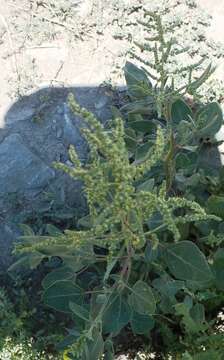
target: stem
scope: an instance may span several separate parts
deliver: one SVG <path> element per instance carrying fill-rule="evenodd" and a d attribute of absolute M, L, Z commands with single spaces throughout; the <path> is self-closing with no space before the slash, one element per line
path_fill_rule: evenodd
<path fill-rule="evenodd" d="M 170 193 L 169 192 L 171 189 L 174 177 L 175 168 L 174 165 L 174 160 L 175 146 L 173 130 L 170 127 L 169 150 L 165 160 L 165 165 L 166 183 L 166 193 Z"/>
<path fill-rule="evenodd" d="M 160 230 L 164 229 L 167 225 L 166 224 L 162 224 L 153 230 L 149 231 L 143 234 L 146 235 L 150 235 Z"/>

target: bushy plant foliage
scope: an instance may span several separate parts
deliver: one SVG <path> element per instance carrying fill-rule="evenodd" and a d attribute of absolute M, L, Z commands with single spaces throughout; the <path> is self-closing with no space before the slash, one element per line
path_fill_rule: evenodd
<path fill-rule="evenodd" d="M 0 326 L 1 324 L 0 333 L 0 360 L 48 360 L 53 359 L 53 355 L 48 355 L 42 351 L 38 351 L 34 346 L 34 342 L 32 338 L 26 333 L 25 324 L 25 320 L 26 315 L 24 310 L 24 314 L 20 314 L 20 316 L 16 313 L 14 304 L 10 300 L 5 289 L 0 288 Z M 54 356 L 55 360 L 57 357 Z"/>
<path fill-rule="evenodd" d="M 205 359 L 208 353 L 210 359 L 222 359 L 224 338 L 216 326 L 216 318 L 224 301 L 223 284 L 224 258 L 223 245 L 224 205 L 222 169 L 214 174 L 204 158 L 204 146 L 217 146 L 215 136 L 223 124 L 223 117 L 218 103 L 200 104 L 193 110 L 185 100 L 187 94 L 197 96 L 197 90 L 212 72 L 211 65 L 198 79 L 192 76 L 194 67 L 183 69 L 189 75 L 183 89 L 175 88 L 175 73 L 170 74 L 165 66 L 172 48 L 173 42 L 166 42 L 161 19 L 157 14 L 148 13 L 155 26 L 157 32 L 150 48 L 154 55 L 154 64 L 143 62 L 153 70 L 137 67 L 129 62 L 124 66 L 130 101 L 121 111 L 113 108 L 113 118 L 106 129 L 93 114 L 79 106 L 71 94 L 68 99 L 71 110 L 83 119 L 83 135 L 89 145 L 89 162 L 82 164 L 72 146 L 69 151 L 72 166 L 60 163 L 54 164 L 57 169 L 64 171 L 72 177 L 83 181 L 83 188 L 88 205 L 88 214 L 77 223 L 76 229 L 61 230 L 48 224 L 46 236 L 36 236 L 29 227 L 24 227 L 25 232 L 16 248 L 17 253 L 22 254 L 22 261 L 28 261 L 33 268 L 45 258 L 60 257 L 62 265 L 48 274 L 43 281 L 43 300 L 45 304 L 59 311 L 70 314 L 74 322 L 74 327 L 70 329 L 68 336 L 58 347 L 64 351 L 64 359 L 113 359 L 121 338 L 127 336 L 137 339 L 165 357 L 171 354 L 178 359 Z"/>

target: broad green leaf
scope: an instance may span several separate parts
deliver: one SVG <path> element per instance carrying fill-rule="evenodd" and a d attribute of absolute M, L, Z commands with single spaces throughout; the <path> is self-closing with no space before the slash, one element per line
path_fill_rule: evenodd
<path fill-rule="evenodd" d="M 103 338 L 101 332 L 97 329 L 95 328 L 93 331 L 92 335 L 92 339 L 87 340 L 82 357 L 82 360 L 99 360 L 103 354 L 104 348 L 104 343 Z"/>
<path fill-rule="evenodd" d="M 143 161 L 144 160 L 149 157 L 149 153 L 151 148 L 152 148 L 152 144 L 151 142 L 147 142 L 147 143 L 140 145 L 137 147 L 135 155 L 135 160 L 139 162 Z"/>
<path fill-rule="evenodd" d="M 114 348 L 112 340 L 108 339 L 107 339 L 104 344 L 104 360 L 114 360 Z"/>
<path fill-rule="evenodd" d="M 22 231 L 24 236 L 35 236 L 34 232 L 31 227 L 26 224 L 20 224 L 19 226 Z"/>
<path fill-rule="evenodd" d="M 56 344 L 55 348 L 57 349 L 55 350 L 62 351 L 68 349 L 71 345 L 75 343 L 75 341 L 79 338 L 80 334 L 81 333 L 77 333 L 77 335 L 70 334 L 66 336 L 63 340 Z"/>
<path fill-rule="evenodd" d="M 81 270 L 84 266 L 88 266 L 93 263 L 95 262 L 96 258 L 95 259 L 95 254 L 93 248 L 93 246 L 87 243 L 87 244 L 81 247 L 73 252 L 70 251 L 72 250 L 68 248 L 64 254 L 58 254 L 63 260 L 64 264 L 68 266 L 74 270 L 72 271 L 77 271 Z"/>
<path fill-rule="evenodd" d="M 204 321 L 201 321 L 201 318 L 193 318 L 190 311 L 194 310 L 186 303 L 180 303 L 174 306 L 177 313 L 176 314 L 180 316 L 182 316 L 182 322 L 185 328 L 186 332 L 187 332 L 190 334 L 196 334 L 204 331 L 207 329 L 207 325 Z"/>
<path fill-rule="evenodd" d="M 195 130 L 192 124 L 188 121 L 183 120 L 177 125 L 176 130 L 176 137 L 175 139 L 177 144 L 182 146 L 183 147 L 184 145 L 186 150 L 187 148 L 187 147 L 194 150 L 194 147 L 192 146 L 188 146 L 192 141 L 194 137 L 194 132 Z"/>
<path fill-rule="evenodd" d="M 74 271 L 71 270 L 71 268 L 64 266 L 51 272 L 46 275 L 42 282 L 42 285 L 45 290 L 56 282 L 62 280 L 72 280 L 70 279 L 74 278 Z"/>
<path fill-rule="evenodd" d="M 163 222 L 163 218 L 162 216 L 159 212 L 155 212 L 153 216 L 147 221 L 147 225 L 150 230 L 153 230 L 160 226 L 165 222 Z"/>
<path fill-rule="evenodd" d="M 223 360 L 223 354 L 221 354 L 222 350 L 221 351 L 221 352 L 217 350 L 206 350 L 197 354 L 193 355 L 192 360 Z"/>
<path fill-rule="evenodd" d="M 102 292 L 102 288 L 101 287 L 97 287 L 93 289 L 93 293 L 91 297 L 90 304 L 90 313 L 91 319 L 95 319 L 98 315 L 101 309 L 104 304 L 107 304 L 108 298 L 108 296 L 111 296 L 99 292 Z"/>
<path fill-rule="evenodd" d="M 212 102 L 200 109 L 195 116 L 196 120 L 195 118 L 197 129 L 197 136 L 203 138 L 207 137 L 209 138 L 214 136 L 220 129 L 223 123 L 223 117 L 222 110 L 219 104 L 215 102 Z"/>
<path fill-rule="evenodd" d="M 116 296 L 111 297 L 110 302 L 104 313 L 102 321 L 103 329 L 103 333 L 119 333 L 122 328 L 130 321 L 131 315 L 131 310 L 129 305 L 126 300 L 121 297 L 123 296 L 118 295 L 114 295 Z"/>
<path fill-rule="evenodd" d="M 179 169 L 185 174 L 189 176 L 191 176 L 197 166 L 198 154 L 197 154 L 193 152 L 179 152 L 176 157 L 175 160 L 176 168 Z"/>
<path fill-rule="evenodd" d="M 70 301 L 69 306 L 72 312 L 73 313 L 77 316 L 84 320 L 84 321 L 89 321 L 89 311 L 83 306 L 81 306 L 73 302 L 71 302 Z"/>
<path fill-rule="evenodd" d="M 137 121 L 133 121 L 128 123 L 128 126 L 134 130 L 139 132 L 146 133 L 151 133 L 155 132 L 156 128 L 156 126 L 152 121 L 148 120 L 139 120 Z"/>
<path fill-rule="evenodd" d="M 182 241 L 176 244 L 168 245 L 164 253 L 164 257 L 167 265 L 172 275 L 176 278 L 182 280 L 188 280 L 198 282 L 206 282 L 212 279 L 212 274 L 206 259 L 204 255 L 194 243 L 189 241 Z"/>
<path fill-rule="evenodd" d="M 88 216 L 85 216 L 78 220 L 78 226 L 81 227 L 88 229 L 90 229 L 92 227 L 93 223 L 91 219 L 90 215 L 86 215 Z"/>
<path fill-rule="evenodd" d="M 219 248 L 216 252 L 214 256 L 213 268 L 215 276 L 215 282 L 218 289 L 223 290 L 224 290 L 224 248 Z"/>
<path fill-rule="evenodd" d="M 55 226 L 51 224 L 47 224 L 46 226 L 46 230 L 49 235 L 54 236 L 59 236 L 63 234 L 61 230 L 60 230 Z"/>
<path fill-rule="evenodd" d="M 148 242 L 146 247 L 145 250 L 144 256 L 146 263 L 150 263 L 154 262 L 157 258 L 159 253 L 158 248 L 157 246 L 154 250 L 152 243 L 150 242 Z"/>
<path fill-rule="evenodd" d="M 177 300 L 175 296 L 180 290 L 184 289 L 184 282 L 182 281 L 177 280 L 173 280 L 168 276 L 162 276 L 164 277 L 156 278 L 152 283 L 153 287 L 160 293 L 160 299 L 159 306 L 162 311 L 163 312 L 168 314 L 168 313 L 172 314 L 174 311 L 174 306 L 177 302 Z"/>
<path fill-rule="evenodd" d="M 104 275 L 103 280 L 104 284 L 107 281 L 114 267 L 117 263 L 120 258 L 123 254 L 124 249 L 123 246 L 115 258 L 111 260 L 108 259 L 107 266 L 107 268 Z"/>
<path fill-rule="evenodd" d="M 137 144 L 137 140 L 136 133 L 133 129 L 129 128 L 126 128 L 125 131 L 125 141 L 128 151 L 133 152 L 135 151 Z"/>
<path fill-rule="evenodd" d="M 69 305 L 70 302 L 74 302 L 81 305 L 83 300 L 83 292 L 81 288 L 76 285 L 71 281 L 65 280 L 61 280 L 63 281 L 58 281 L 56 282 L 45 290 L 43 294 L 43 300 L 45 304 L 59 311 L 66 312 L 71 312 Z"/>
<path fill-rule="evenodd" d="M 41 262 L 45 257 L 44 255 L 38 252 L 36 252 L 29 255 L 29 265 L 31 269 L 35 269 Z"/>
<path fill-rule="evenodd" d="M 111 106 L 112 118 L 115 119 L 124 117 L 122 115 L 122 114 L 117 107 L 113 106 Z"/>
<path fill-rule="evenodd" d="M 145 315 L 140 314 L 134 311 L 132 315 L 131 322 L 131 326 L 133 333 L 138 334 L 143 334 L 148 335 L 149 333 L 153 328 L 155 324 L 155 322 L 153 318 L 151 316 Z"/>
<path fill-rule="evenodd" d="M 214 72 L 215 68 L 212 68 L 212 64 L 210 63 L 206 69 L 204 71 L 200 77 L 199 77 L 188 86 L 188 93 L 191 95 L 193 95 L 196 90 L 210 77 L 213 72 Z"/>
<path fill-rule="evenodd" d="M 196 303 L 190 310 L 190 314 L 192 318 L 193 318 L 196 323 L 205 323 L 205 309 L 203 305 L 199 303 Z"/>
<path fill-rule="evenodd" d="M 18 260 L 13 263 L 7 270 L 9 272 L 14 272 L 14 271 L 19 269 L 24 266 L 27 267 L 29 264 L 29 255 L 25 254 L 27 255 L 20 256 Z"/>
<path fill-rule="evenodd" d="M 176 280 L 171 280 L 170 278 L 164 277 L 165 278 L 161 277 L 156 279 L 153 281 L 153 287 L 155 287 L 161 294 L 165 294 L 166 295 L 172 299 L 174 299 L 174 296 L 181 290 L 185 288 L 185 286 L 184 281 Z"/>
<path fill-rule="evenodd" d="M 150 115 L 153 113 L 154 109 L 154 100 L 151 98 L 148 97 L 142 100 L 137 100 L 127 104 L 122 107 L 122 111 L 124 111 L 130 114 L 135 114 Z"/>
<path fill-rule="evenodd" d="M 153 189 L 155 182 L 154 178 L 150 178 L 152 179 L 149 179 L 139 185 L 138 184 L 137 191 L 144 191 L 151 192 Z"/>
<path fill-rule="evenodd" d="M 224 197 L 222 196 L 213 195 L 211 196 L 210 196 L 207 202 L 207 208 L 209 212 L 210 213 L 215 215 L 223 219 L 224 219 Z"/>
<path fill-rule="evenodd" d="M 179 152 L 176 156 L 175 161 L 176 169 L 181 169 L 185 170 L 186 166 L 187 168 L 189 167 L 193 164 L 192 163 L 190 159 L 187 155 L 187 154 Z"/>
<path fill-rule="evenodd" d="M 145 71 L 144 70 L 139 68 L 135 65 L 132 63 L 127 61 L 124 67 L 124 73 L 126 81 L 128 87 L 134 85 L 142 86 L 140 85 L 145 84 L 146 84 L 151 88 L 152 86 Z"/>
<path fill-rule="evenodd" d="M 130 114 L 132 113 L 128 114 L 127 124 L 129 128 L 129 124 L 133 123 L 131 122 L 143 121 L 144 119 L 144 117 L 140 114 L 136 113 L 138 114 Z"/>
<path fill-rule="evenodd" d="M 134 285 L 131 290 L 132 291 L 129 297 L 129 303 L 133 310 L 134 310 L 138 313 L 144 315 L 153 315 L 155 312 L 156 307 L 156 303 L 152 289 L 148 285 L 147 283 L 140 280 L 134 284 Z"/>
<path fill-rule="evenodd" d="M 150 86 L 149 88 L 148 84 L 143 83 L 140 85 L 132 85 L 128 86 L 128 93 L 132 98 L 141 99 L 150 95 L 151 95 Z"/>
<path fill-rule="evenodd" d="M 184 121 L 189 122 L 191 117 L 193 117 L 193 113 L 190 107 L 188 106 L 186 102 L 181 99 L 178 99 L 172 103 L 171 108 L 171 119 L 174 126 L 178 125 L 181 121 Z"/>

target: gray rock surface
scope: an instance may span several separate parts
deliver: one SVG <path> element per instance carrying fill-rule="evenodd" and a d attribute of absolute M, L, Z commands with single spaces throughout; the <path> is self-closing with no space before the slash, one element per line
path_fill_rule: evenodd
<path fill-rule="evenodd" d="M 0 145 L 0 194 L 3 193 L 22 192 L 26 194 L 27 190 L 35 192 L 46 186 L 49 181 L 55 176 L 55 172 L 48 166 L 37 156 L 30 151 L 23 143 L 21 136 L 17 134 L 12 134 L 7 137 L 4 140 Z"/>
<path fill-rule="evenodd" d="M 11 224 L 11 226 L 8 224 L 0 224 L 0 273 L 6 269 L 8 269 L 7 268 L 11 262 L 11 257 L 12 259 L 11 252 L 11 248 L 13 243 L 16 242 L 17 238 L 18 238 L 19 232 L 17 228 Z"/>
<path fill-rule="evenodd" d="M 25 97 L 13 104 L 6 114 L 4 122 L 5 126 L 0 131 L 0 270 L 5 270 L 12 261 L 10 251 L 19 231 L 19 224 L 36 215 L 41 216 L 52 211 L 52 207 L 56 211 L 61 212 L 60 216 L 66 218 L 63 209 L 69 209 L 76 214 L 85 210 L 85 202 L 82 191 L 82 184 L 72 179 L 67 175 L 52 168 L 52 161 L 68 162 L 68 149 L 70 144 L 75 145 L 80 158 L 85 161 L 88 150 L 87 145 L 80 132 L 80 128 L 83 124 L 81 119 L 71 113 L 66 101 L 69 92 L 74 92 L 78 102 L 83 106 L 95 113 L 102 122 L 110 118 L 110 109 L 114 94 L 106 88 L 94 87 L 79 87 L 69 89 L 61 88 L 45 88 Z"/>

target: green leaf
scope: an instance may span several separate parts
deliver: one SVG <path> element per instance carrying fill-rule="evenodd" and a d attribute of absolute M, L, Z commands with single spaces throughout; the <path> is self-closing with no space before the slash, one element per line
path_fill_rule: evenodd
<path fill-rule="evenodd" d="M 34 232 L 31 227 L 26 224 L 20 224 L 19 226 L 22 231 L 24 236 L 35 236 Z"/>
<path fill-rule="evenodd" d="M 129 128 L 126 128 L 125 131 L 125 141 L 128 151 L 133 152 L 135 151 L 137 144 L 137 140 L 136 133 L 133 129 Z"/>
<path fill-rule="evenodd" d="M 51 272 L 46 275 L 42 282 L 42 285 L 45 290 L 56 282 L 62 280 L 70 280 L 75 276 L 74 271 L 71 270 L 71 268 L 64 266 Z"/>
<path fill-rule="evenodd" d="M 142 161 L 149 157 L 149 152 L 151 147 L 152 149 L 152 144 L 151 142 L 147 142 L 147 143 L 141 145 L 137 147 L 135 155 L 135 160 L 138 161 Z"/>
<path fill-rule="evenodd" d="M 51 224 L 47 224 L 46 226 L 46 230 L 49 235 L 54 236 L 59 236 L 63 234 L 61 230 L 60 230 L 55 226 Z"/>
<path fill-rule="evenodd" d="M 110 302 L 104 313 L 102 321 L 103 327 L 103 333 L 119 333 L 122 328 L 130 321 L 131 315 L 131 310 L 129 305 L 126 300 L 121 297 L 123 296 L 118 295 L 114 295 L 116 296 L 111 297 Z"/>
<path fill-rule="evenodd" d="M 181 290 L 185 288 L 185 285 L 183 281 L 178 280 L 174 280 L 167 277 L 162 277 L 155 279 L 153 282 L 153 287 L 155 287 L 160 293 L 165 295 L 169 297 L 173 300 L 176 294 Z"/>
<path fill-rule="evenodd" d="M 114 360 L 114 348 L 112 340 L 108 339 L 105 341 L 104 348 L 104 360 Z"/>
<path fill-rule="evenodd" d="M 210 196 L 207 202 L 207 208 L 209 212 L 210 213 L 215 215 L 223 219 L 224 219 L 224 197 L 220 196 L 213 195 L 211 196 Z"/>
<path fill-rule="evenodd" d="M 149 264 L 153 262 L 157 259 L 159 252 L 158 253 L 158 248 L 157 246 L 154 250 L 152 243 L 150 242 L 148 242 L 146 247 L 145 249 L 144 258 L 146 262 L 147 263 Z"/>
<path fill-rule="evenodd" d="M 36 252 L 29 255 L 29 265 L 31 269 L 35 269 L 41 262 L 44 258 L 45 256 L 43 254 Z"/>
<path fill-rule="evenodd" d="M 75 343 L 80 336 L 80 334 L 78 331 L 77 334 L 70 334 L 66 336 L 63 340 L 56 344 L 55 348 L 59 351 L 63 351 L 67 349 L 73 344 Z"/>
<path fill-rule="evenodd" d="M 97 329 L 95 328 L 92 333 L 92 340 L 88 339 L 85 346 L 83 355 L 82 356 L 82 360 L 99 360 L 103 354 L 104 348 L 104 343 L 103 338 L 101 332 Z"/>
<path fill-rule="evenodd" d="M 7 270 L 9 272 L 14 272 L 14 271 L 19 269 L 24 266 L 27 267 L 29 264 L 29 255 L 31 254 L 27 255 L 28 254 L 21 256 L 18 260 L 13 263 Z"/>
<path fill-rule="evenodd" d="M 213 268 L 215 276 L 215 281 L 216 285 L 219 290 L 224 290 L 224 248 L 219 248 L 216 252 L 214 256 Z"/>
<path fill-rule="evenodd" d="M 174 306 L 176 311 L 176 315 L 182 316 L 182 322 L 184 326 L 186 331 L 190 334 L 197 334 L 197 333 L 205 331 L 208 327 L 204 319 L 204 309 L 202 305 L 201 304 L 197 304 L 192 307 L 194 308 L 190 307 L 193 305 L 186 303 L 188 302 L 183 302 L 185 303 L 180 303 Z"/>
<path fill-rule="evenodd" d="M 154 109 L 154 101 L 152 98 L 148 98 L 148 97 L 142 100 L 138 100 L 131 102 L 127 104 L 122 107 L 122 111 L 124 111 L 130 114 L 135 114 L 150 115 L 153 113 Z"/>
<path fill-rule="evenodd" d="M 150 82 L 146 73 L 143 69 L 138 68 L 137 66 L 132 63 L 127 61 L 124 67 L 124 73 L 126 81 L 128 87 L 134 85 L 142 86 L 140 85 L 145 84 L 147 84 L 151 89 L 152 85 L 151 82 Z"/>
<path fill-rule="evenodd" d="M 134 130 L 139 132 L 146 133 L 151 133 L 155 132 L 156 128 L 156 126 L 152 121 L 148 120 L 139 120 L 137 121 L 133 121 L 128 123 L 128 126 Z"/>
<path fill-rule="evenodd" d="M 168 314 L 168 313 L 172 314 L 174 311 L 174 306 L 177 302 L 177 300 L 175 296 L 179 291 L 185 288 L 184 283 L 185 282 L 177 280 L 173 280 L 168 276 L 164 276 L 154 279 L 152 283 L 153 287 L 160 293 L 160 299 L 159 306 L 162 311 L 163 312 Z"/>
<path fill-rule="evenodd" d="M 128 93 L 132 98 L 141 99 L 150 95 L 151 95 L 151 92 L 149 86 L 146 84 L 142 83 L 141 85 L 129 85 L 128 88 Z"/>
<path fill-rule="evenodd" d="M 93 223 L 91 218 L 90 215 L 86 215 L 88 216 L 85 216 L 78 220 L 78 223 L 77 223 L 79 227 L 84 227 L 82 228 L 90 229 L 92 227 Z"/>
<path fill-rule="evenodd" d="M 177 125 L 182 121 L 184 121 L 189 122 L 192 117 L 193 117 L 193 113 L 191 109 L 187 104 L 187 103 L 180 99 L 178 99 L 172 103 L 171 108 L 171 118 L 173 125 Z"/>
<path fill-rule="evenodd" d="M 189 167 L 191 164 L 191 162 L 187 155 L 185 153 L 181 153 L 179 152 L 176 156 L 175 160 L 176 168 L 179 169 L 184 169 L 185 167 Z"/>
<path fill-rule="evenodd" d="M 70 313 L 71 311 L 69 304 L 70 302 L 74 302 L 81 305 L 83 300 L 83 296 L 84 296 L 82 289 L 76 285 L 71 281 L 65 280 L 61 280 L 63 281 L 58 281 L 56 282 L 45 290 L 43 294 L 43 300 L 45 304 L 59 311 L 66 312 Z"/>
<path fill-rule="evenodd" d="M 184 303 L 181 303 L 174 306 L 176 311 L 176 314 L 180 316 L 182 316 L 182 321 L 181 321 L 184 326 L 187 333 L 192 334 L 197 334 L 202 331 L 206 329 L 206 325 L 204 323 L 195 321 L 190 314 L 190 309 L 188 305 Z"/>
<path fill-rule="evenodd" d="M 113 106 L 111 106 L 112 118 L 115 119 L 124 117 L 122 115 L 122 114 L 117 107 Z"/>
<path fill-rule="evenodd" d="M 154 319 L 150 316 L 140 314 L 134 311 L 132 315 L 131 322 L 131 326 L 133 333 L 138 334 L 143 334 L 148 335 L 149 333 L 153 328 L 155 324 L 155 323 Z"/>
<path fill-rule="evenodd" d="M 77 316 L 84 320 L 88 322 L 89 320 L 89 312 L 86 308 L 75 303 L 70 301 L 69 306 L 72 312 L 73 313 Z"/>
<path fill-rule="evenodd" d="M 155 182 L 154 178 L 150 178 L 152 179 L 149 179 L 139 185 L 138 184 L 137 191 L 143 191 L 152 192 L 153 188 L 154 188 Z"/>
<path fill-rule="evenodd" d="M 203 305 L 199 303 L 196 303 L 190 310 L 190 314 L 192 318 L 193 318 L 196 323 L 205 323 L 205 310 Z"/>
<path fill-rule="evenodd" d="M 206 69 L 204 71 L 200 77 L 199 77 L 189 85 L 187 90 L 190 95 L 193 95 L 196 90 L 210 77 L 213 72 L 214 72 L 215 68 L 212 68 L 212 64 L 210 63 Z"/>
<path fill-rule="evenodd" d="M 194 138 L 195 129 L 192 124 L 188 121 L 183 120 L 177 125 L 176 130 L 176 143 L 182 146 L 183 147 L 184 145 L 186 150 L 187 148 L 187 146 Z"/>
<path fill-rule="evenodd" d="M 222 110 L 219 104 L 215 102 L 212 102 L 205 106 L 196 113 L 195 118 L 197 129 L 197 136 L 200 137 L 204 138 L 206 137 L 211 138 L 209 137 L 214 137 L 215 135 L 220 129 L 223 123 L 223 117 Z"/>
<path fill-rule="evenodd" d="M 156 306 L 156 302 L 151 287 L 148 286 L 146 282 L 140 280 L 136 282 L 131 290 L 132 292 L 129 297 L 129 304 L 131 305 L 132 309 L 136 311 L 138 313 L 144 315 L 153 315 L 155 312 Z"/>
<path fill-rule="evenodd" d="M 192 360 L 223 360 L 223 355 L 221 355 L 220 351 L 212 350 L 206 350 L 197 354 L 193 355 Z"/>
<path fill-rule="evenodd" d="M 198 282 L 206 282 L 212 279 L 212 274 L 206 259 L 204 255 L 194 243 L 189 241 L 183 241 L 176 244 L 168 245 L 164 253 L 164 257 L 167 265 L 172 275 L 178 279 L 183 280 L 188 280 Z"/>

